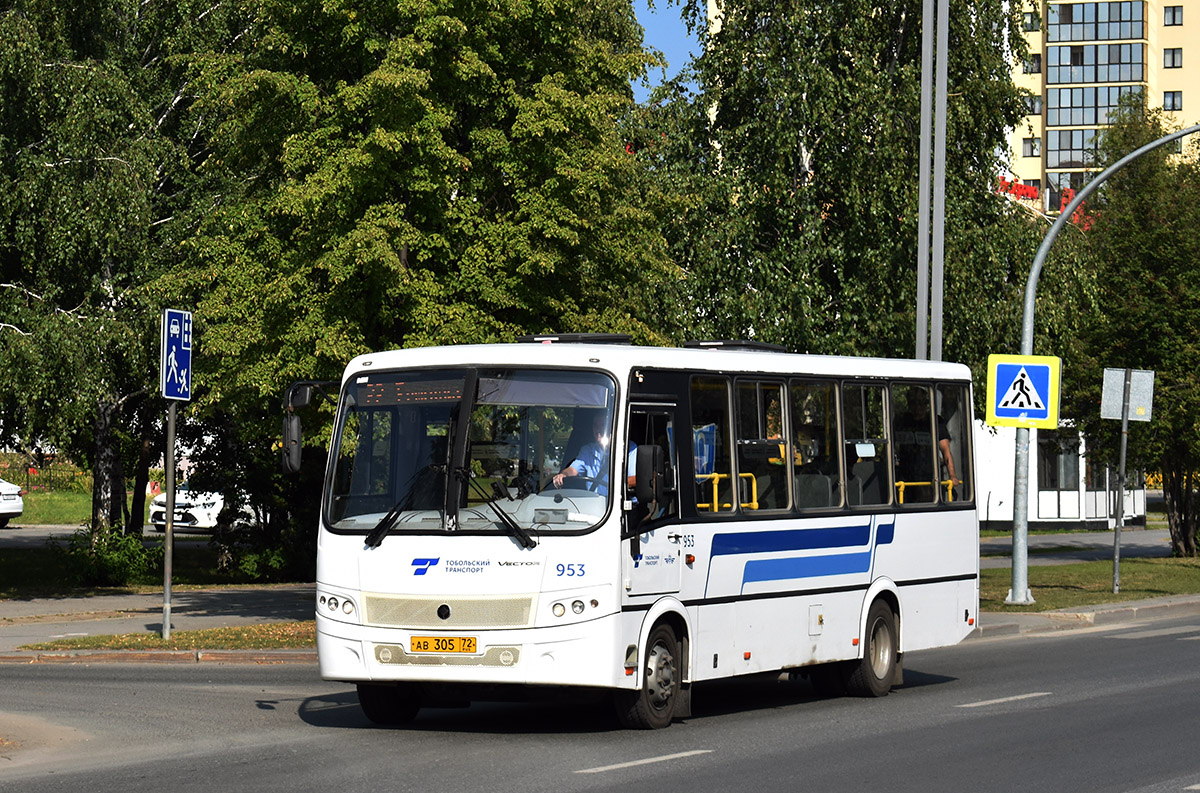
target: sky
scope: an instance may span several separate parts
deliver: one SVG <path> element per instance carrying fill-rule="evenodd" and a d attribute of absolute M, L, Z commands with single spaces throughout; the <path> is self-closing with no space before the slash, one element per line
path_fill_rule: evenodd
<path fill-rule="evenodd" d="M 648 9 L 646 0 L 633 0 L 634 8 L 638 21 L 645 28 L 644 45 L 663 52 L 669 64 L 666 75 L 669 80 L 700 50 L 697 40 L 690 36 L 681 18 L 681 7 L 677 2 L 671 3 L 666 0 L 657 0 L 655 10 Z M 633 86 L 636 101 L 643 102 L 648 96 L 650 90 L 636 81 Z M 651 86 L 657 86 L 664 81 L 662 70 L 655 70 L 649 75 Z"/>

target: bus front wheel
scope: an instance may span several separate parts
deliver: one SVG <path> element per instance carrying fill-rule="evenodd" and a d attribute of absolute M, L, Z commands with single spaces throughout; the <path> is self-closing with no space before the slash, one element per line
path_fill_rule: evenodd
<path fill-rule="evenodd" d="M 653 629 L 648 637 L 642 685 L 635 691 L 617 691 L 614 695 L 614 704 L 618 718 L 624 727 L 634 729 L 659 729 L 668 726 L 673 719 L 679 696 L 679 664 L 678 641 L 673 629 L 668 624 L 660 624 Z"/>
<path fill-rule="evenodd" d="M 898 636 L 896 628 L 896 618 L 889 603 L 877 599 L 869 610 L 866 626 L 864 654 L 861 660 L 850 663 L 846 684 L 847 692 L 855 696 L 872 697 L 887 696 L 895 677 L 898 658 Z"/>
<path fill-rule="evenodd" d="M 397 726 L 406 724 L 414 719 L 420 708 L 420 701 L 418 689 L 410 684 L 385 685 L 358 683 L 357 690 L 361 709 L 370 721 L 381 726 Z"/>

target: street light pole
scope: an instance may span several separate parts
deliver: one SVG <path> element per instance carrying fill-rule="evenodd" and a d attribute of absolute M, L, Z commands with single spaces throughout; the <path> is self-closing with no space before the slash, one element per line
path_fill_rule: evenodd
<path fill-rule="evenodd" d="M 1161 146 L 1190 134 L 1200 131 L 1200 125 L 1194 125 L 1164 136 L 1141 147 L 1120 159 L 1086 184 L 1060 214 L 1043 240 L 1035 256 L 1025 289 L 1021 349 L 1021 355 L 1032 355 L 1036 293 L 1039 279 L 1050 249 L 1058 235 L 1081 205 L 1110 177 L 1141 156 Z M 1012 574 L 1012 585 L 1005 603 L 1025 605 L 1034 603 L 1028 584 L 1028 476 L 1029 428 L 1018 427 L 1016 432 Z"/>

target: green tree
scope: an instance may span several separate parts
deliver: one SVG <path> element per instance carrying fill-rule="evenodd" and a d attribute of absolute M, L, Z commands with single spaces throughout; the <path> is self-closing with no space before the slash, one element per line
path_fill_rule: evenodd
<path fill-rule="evenodd" d="M 778 3 L 761 0 L 730 0 L 721 5 L 720 25 L 707 34 L 706 3 L 688 2 L 683 12 L 706 43 L 692 70 L 654 96 L 634 126 L 637 149 L 676 206 L 666 233 L 685 278 L 683 288 L 695 335 L 756 338 L 811 352 L 912 356 L 915 343 L 921 3 Z M 990 0 L 951 7 L 947 165 L 945 357 L 978 365 L 995 344 L 1019 338 L 1020 295 L 1042 229 L 1039 220 L 995 194 L 1008 131 L 1023 115 L 1023 99 L 1010 77 L 1013 59 L 1022 56 L 1019 7 Z"/>
<path fill-rule="evenodd" d="M 1104 367 L 1148 369 L 1156 371 L 1152 422 L 1131 422 L 1128 442 L 1130 466 L 1161 471 L 1173 553 L 1183 556 L 1197 555 L 1197 473 L 1200 469 L 1200 276 L 1200 241 L 1194 232 L 1200 222 L 1200 178 L 1194 145 L 1183 158 L 1162 147 L 1140 157 L 1110 178 L 1097 193 L 1091 209 L 1092 227 L 1087 231 L 1099 288 L 1097 304 L 1071 351 L 1072 365 L 1064 368 L 1064 393 L 1070 413 L 1089 438 L 1096 463 L 1115 463 L 1119 446 L 1119 422 L 1098 418 Z M 1172 131 L 1160 111 L 1148 109 L 1142 97 L 1123 105 L 1121 115 L 1100 137 L 1096 167 L 1105 167 L 1147 143 Z"/>
<path fill-rule="evenodd" d="M 159 405 L 155 405 L 158 301 L 143 285 L 163 271 L 166 253 L 178 246 L 198 182 L 192 172 L 203 145 L 185 119 L 192 100 L 187 61 L 180 55 L 230 41 L 230 10 L 204 2 L 17 0 L 0 9 L 0 361 L 0 430 L 5 441 L 27 447 L 46 442 L 91 466 L 94 475 L 92 531 L 100 535 L 121 524 L 140 527 L 147 470 L 159 450 Z M 125 515 L 126 470 L 136 466 L 134 513 Z"/>
<path fill-rule="evenodd" d="M 648 62 L 628 0 L 580 3 L 557 0 L 422 0 L 410 2 L 255 2 L 252 22 L 236 49 L 204 60 L 202 97 L 194 110 L 205 118 L 214 153 L 202 170 L 231 187 L 192 236 L 172 277 L 197 305 L 199 405 L 200 413 L 238 436 L 214 441 L 214 449 L 237 445 L 247 470 L 279 467 L 270 443 L 279 437 L 279 396 L 294 379 L 337 378 L 350 357 L 377 348 L 509 340 L 518 334 L 551 330 L 629 332 L 642 342 L 664 339 L 661 281 L 671 278 L 657 217 L 645 200 L 645 175 L 617 132 L 617 120 L 632 104 L 630 81 Z M 278 499 L 278 483 L 259 482 L 262 502 Z"/>

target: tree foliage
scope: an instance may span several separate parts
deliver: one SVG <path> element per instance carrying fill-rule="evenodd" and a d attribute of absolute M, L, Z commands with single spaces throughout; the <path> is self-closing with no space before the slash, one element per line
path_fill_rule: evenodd
<path fill-rule="evenodd" d="M 17 0 L 0 9 L 0 358 L 0 431 L 5 442 L 29 447 L 47 443 L 90 465 L 95 473 L 92 528 L 99 533 L 124 522 L 125 471 L 136 467 L 140 495 L 160 424 L 149 400 L 154 388 L 158 303 L 143 285 L 163 271 L 164 252 L 176 245 L 184 227 L 178 220 L 194 196 L 193 158 L 200 149 L 184 118 L 191 99 L 186 63 L 179 56 L 228 40 L 228 12 L 218 4 L 187 2 Z"/>
<path fill-rule="evenodd" d="M 693 69 L 655 95 L 633 125 L 638 150 L 675 209 L 668 235 L 674 256 L 685 273 L 683 301 L 692 308 L 696 336 L 753 337 L 810 352 L 912 356 L 915 349 L 921 3 L 880 4 L 869 0 L 830 4 L 730 0 L 721 4 L 720 28 L 706 35 L 706 3 L 687 3 L 683 13 L 706 40 Z M 982 368 L 986 353 L 1020 338 L 1020 294 L 1044 224 L 995 194 L 1008 132 L 1024 113 L 1022 96 L 1011 80 L 1011 66 L 1023 45 L 1018 7 L 996 1 L 951 7 L 947 126 L 944 356 Z"/>
<path fill-rule="evenodd" d="M 215 158 L 204 167 L 223 170 L 244 187 L 224 200 L 189 244 L 182 272 L 197 295 L 213 397 L 224 400 L 236 390 L 275 399 L 289 380 L 338 373 L 352 355 L 383 347 L 506 340 L 522 333 L 554 329 L 628 331 L 644 341 L 660 338 L 645 287 L 665 274 L 663 247 L 655 235 L 656 218 L 641 205 L 640 172 L 617 136 L 614 120 L 631 102 L 629 79 L 645 67 L 639 32 L 628 3 L 577 4 L 546 0 L 512 0 L 497 4 L 457 0 L 407 3 L 262 3 L 238 53 L 213 59 L 205 66 L 209 89 L 200 109 L 213 116 Z"/>
<path fill-rule="evenodd" d="M 1156 372 L 1152 422 L 1131 422 L 1128 442 L 1130 465 L 1161 471 L 1173 551 L 1178 555 L 1196 556 L 1197 510 L 1195 476 L 1200 467 L 1200 322 L 1200 242 L 1194 231 L 1200 221 L 1200 174 L 1194 145 L 1187 157 L 1178 157 L 1163 146 L 1137 159 L 1112 176 L 1096 194 L 1088 236 L 1099 289 L 1096 310 L 1089 314 L 1071 349 L 1072 366 L 1064 368 L 1064 388 L 1072 415 L 1089 437 L 1096 463 L 1115 463 L 1119 446 L 1119 422 L 1098 418 L 1104 368 L 1150 369 Z M 1172 132 L 1160 111 L 1148 109 L 1140 97 L 1123 105 L 1120 117 L 1100 138 L 1098 165 L 1105 168 L 1139 147 Z"/>
<path fill-rule="evenodd" d="M 196 305 L 198 412 L 205 428 L 198 457 L 248 491 L 271 513 L 294 516 L 315 498 L 312 490 L 287 496 L 278 476 L 279 398 L 295 379 L 336 379 L 350 358 L 366 351 L 407 346 L 513 340 L 519 334 L 553 330 L 627 332 L 643 343 L 664 339 L 661 283 L 672 278 L 657 218 L 645 200 L 644 174 L 618 134 L 616 121 L 632 104 L 630 81 L 648 62 L 630 4 L 621 0 L 581 3 L 552 0 L 424 0 L 405 2 L 254 2 L 250 21 L 236 48 L 196 59 L 201 89 L 194 109 L 213 152 L 198 171 L 225 190 L 183 246 L 169 277 L 180 302 Z M 314 413 L 308 423 L 308 442 L 323 441 Z M 286 530 L 269 516 L 267 533 Z"/>

